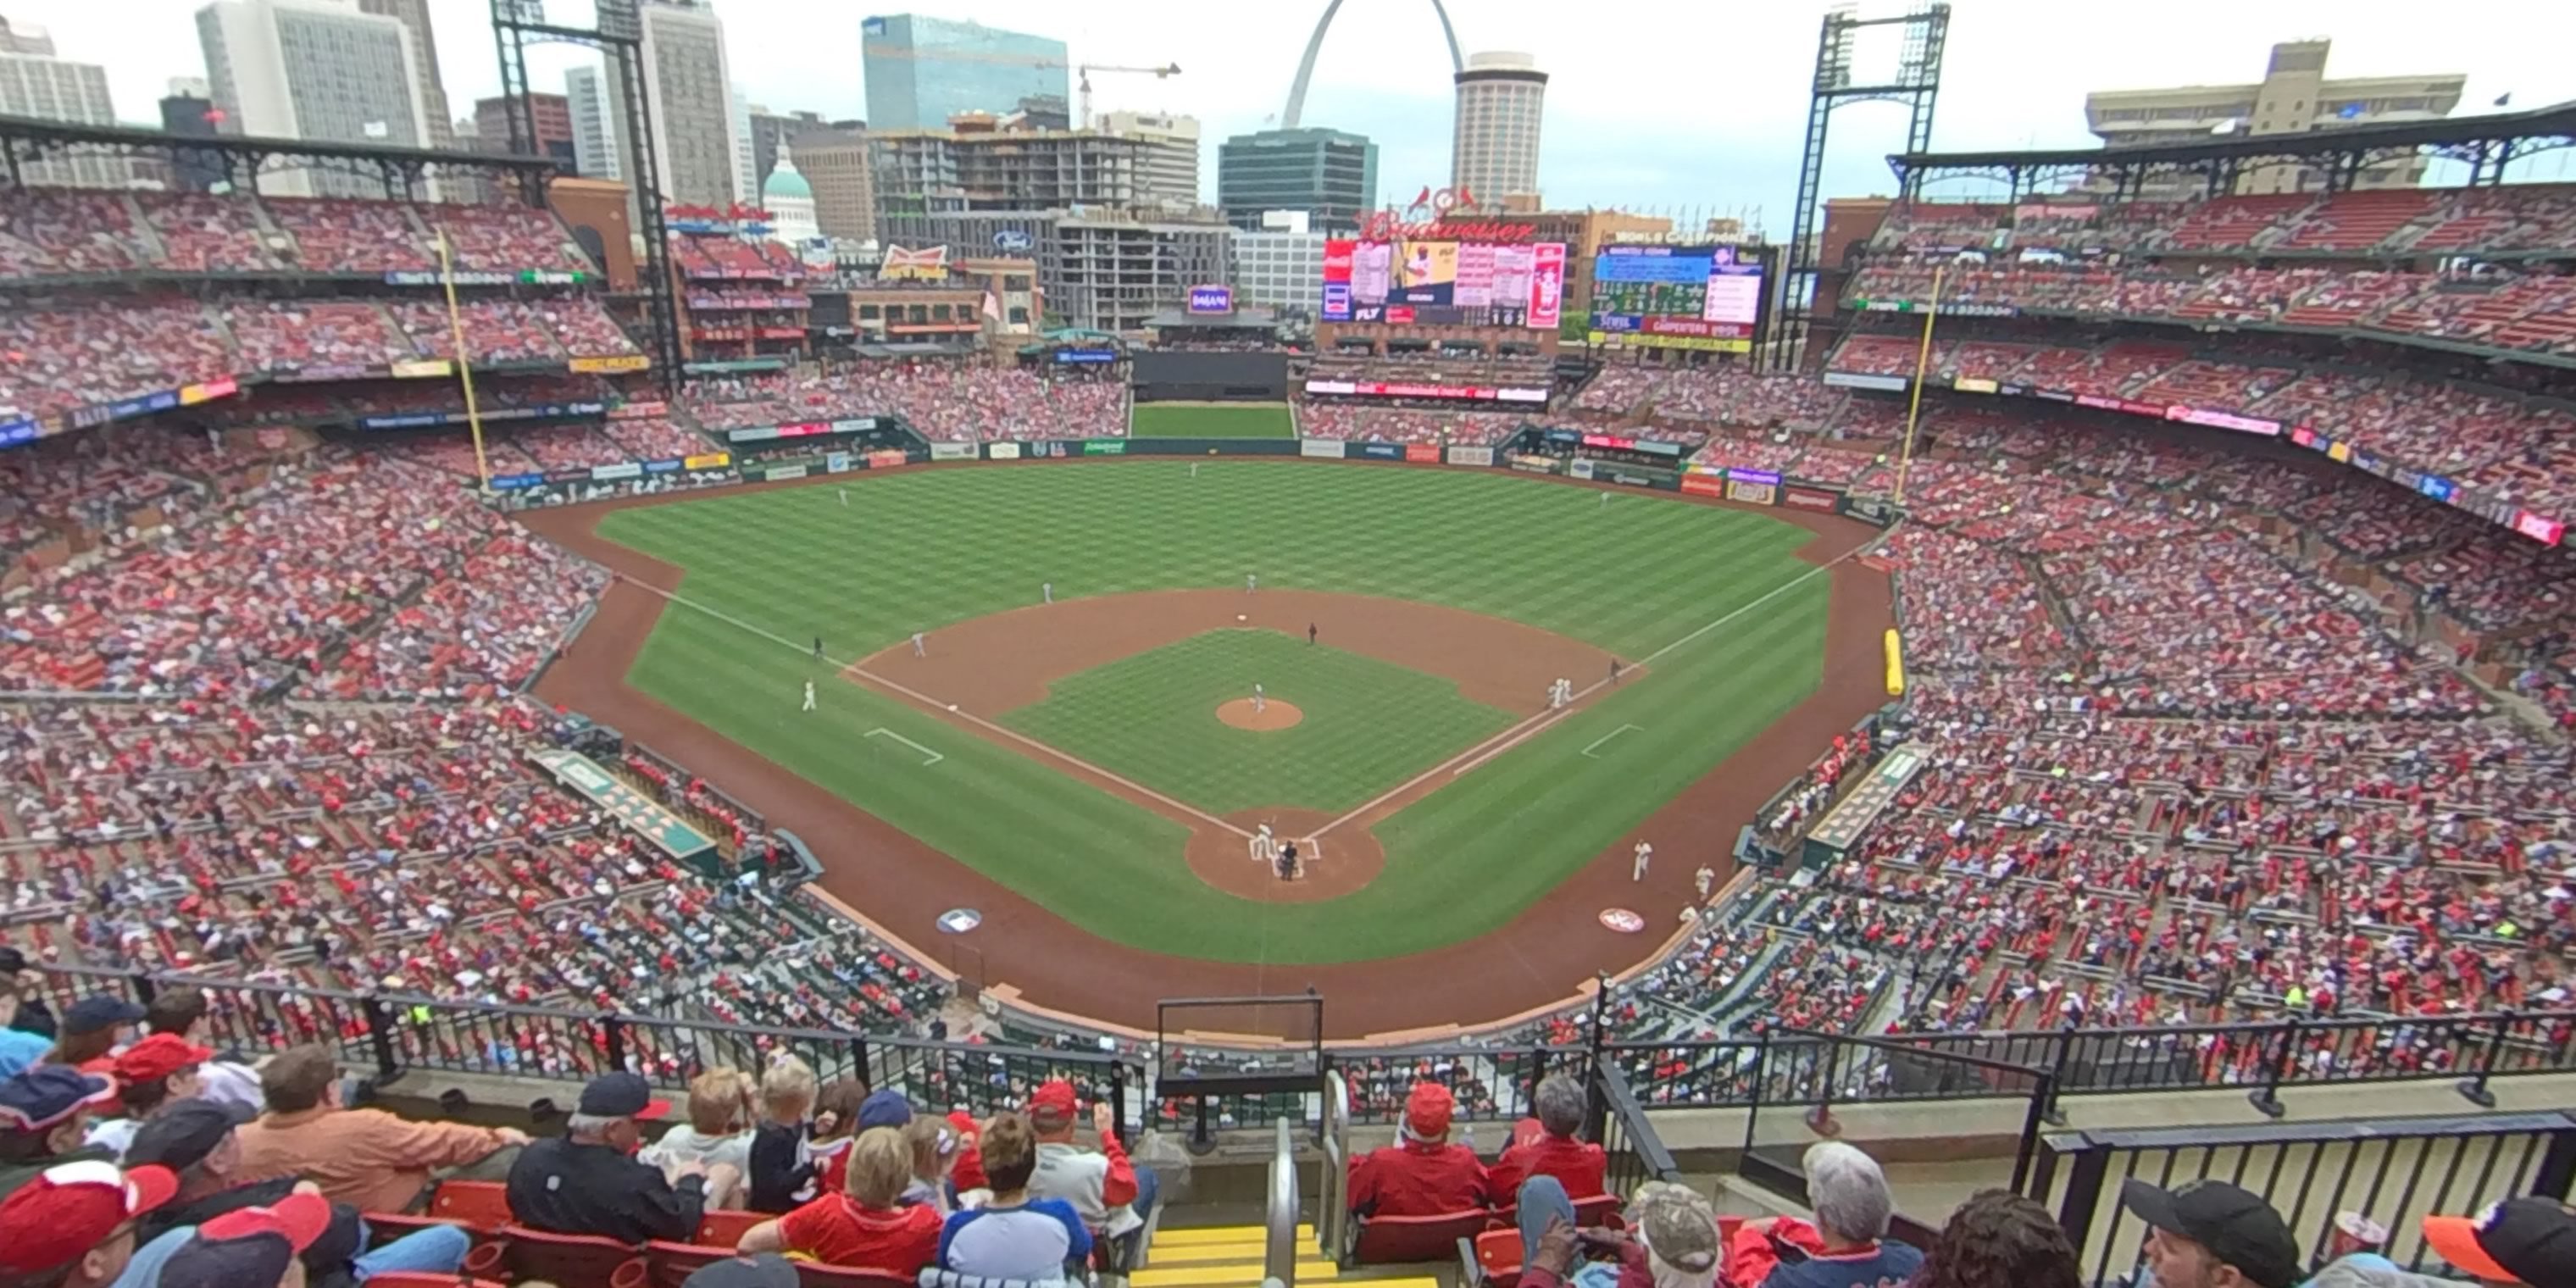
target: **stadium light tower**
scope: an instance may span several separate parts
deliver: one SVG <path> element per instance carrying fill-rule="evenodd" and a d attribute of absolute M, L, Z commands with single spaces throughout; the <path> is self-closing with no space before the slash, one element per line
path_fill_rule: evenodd
<path fill-rule="evenodd" d="M 1905 14 L 1863 19 L 1849 2 L 1834 6 L 1822 20 L 1790 247 L 1791 263 L 1786 276 L 1781 327 L 1771 343 L 1771 366 L 1776 370 L 1792 370 L 1800 362 L 1817 302 L 1813 299 L 1820 269 L 1817 222 L 1830 116 L 1837 107 L 1860 102 L 1897 102 L 1910 108 L 1906 152 L 1928 151 L 1951 7 L 1943 0 L 1916 0 Z M 1852 71 L 1855 40 L 1863 29 L 1902 25 L 1902 48 L 1894 77 L 1879 83 L 1854 85 Z"/>

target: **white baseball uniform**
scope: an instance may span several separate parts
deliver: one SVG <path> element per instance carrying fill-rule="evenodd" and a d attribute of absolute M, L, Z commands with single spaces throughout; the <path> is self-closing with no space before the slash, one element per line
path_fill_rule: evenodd
<path fill-rule="evenodd" d="M 817 709 L 816 692 L 814 684 L 811 680 L 806 680 L 803 686 L 802 711 L 811 712 Z"/>
<path fill-rule="evenodd" d="M 916 632 L 911 635 L 911 643 L 916 657 L 926 657 L 926 650 L 924 640 L 924 633 Z"/>
<path fill-rule="evenodd" d="M 1642 840 L 1634 847 L 1634 861 L 1632 871 L 1632 882 L 1641 882 L 1647 873 L 1653 851 L 1651 844 Z"/>

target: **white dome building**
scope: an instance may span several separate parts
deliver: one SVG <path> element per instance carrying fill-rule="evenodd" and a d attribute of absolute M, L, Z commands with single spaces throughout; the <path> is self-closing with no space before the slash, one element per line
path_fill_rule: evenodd
<path fill-rule="evenodd" d="M 776 167 L 762 187 L 762 204 L 771 216 L 771 237 L 795 246 L 821 236 L 813 191 L 809 183 L 793 165 L 790 148 L 781 142 Z"/>

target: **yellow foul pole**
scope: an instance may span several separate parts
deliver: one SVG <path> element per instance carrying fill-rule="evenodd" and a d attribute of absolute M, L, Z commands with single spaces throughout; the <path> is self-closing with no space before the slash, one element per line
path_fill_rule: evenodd
<path fill-rule="evenodd" d="M 1906 487 L 1919 419 L 1921 395 L 1928 368 L 1928 357 L 1938 310 L 1946 265 L 1936 265 L 1923 322 L 1917 365 L 1914 374 L 1894 496 L 1895 503 L 1902 507 L 1906 494 Z"/>
<path fill-rule="evenodd" d="M 470 370 L 470 362 L 453 273 L 451 247 L 442 228 L 436 238 L 455 361 L 455 368 L 461 384 L 480 487 L 488 494 L 491 480 L 476 396 Z"/>

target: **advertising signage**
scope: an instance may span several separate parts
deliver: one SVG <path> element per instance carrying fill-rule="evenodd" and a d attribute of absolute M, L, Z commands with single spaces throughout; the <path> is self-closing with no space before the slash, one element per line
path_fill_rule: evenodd
<path fill-rule="evenodd" d="M 1451 385 L 1405 382 L 1360 382 L 1337 380 L 1309 379 L 1304 384 L 1304 391 L 1310 395 L 1374 398 L 1415 398 L 1543 404 L 1549 395 L 1545 389 Z"/>
<path fill-rule="evenodd" d="M 1200 285 L 1189 288 L 1187 311 L 1192 314 L 1231 314 L 1234 310 L 1233 294 L 1230 287 L 1222 285 Z"/>
<path fill-rule="evenodd" d="M 1748 353 L 1760 323 L 1765 295 L 1765 266 L 1758 251 L 1733 245 L 1681 246 L 1624 243 L 1601 246 L 1595 257 L 1590 331 L 1648 347 L 1698 348 Z"/>
<path fill-rule="evenodd" d="M 1333 239 L 1326 241 L 1319 315 L 1322 321 L 1335 322 L 1556 329 L 1561 321 L 1566 247 L 1561 243 L 1514 245 L 1448 240 L 1373 241 Z"/>

